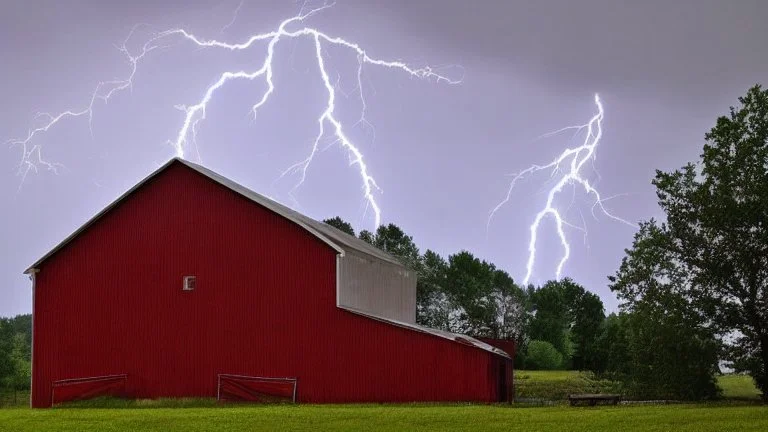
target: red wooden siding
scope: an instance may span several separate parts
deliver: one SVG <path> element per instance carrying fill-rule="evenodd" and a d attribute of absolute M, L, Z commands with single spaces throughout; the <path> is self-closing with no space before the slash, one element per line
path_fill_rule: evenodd
<path fill-rule="evenodd" d="M 514 359 L 516 352 L 516 348 L 515 341 L 509 340 L 479 337 L 478 339 L 507 353 L 510 357 Z M 506 371 L 504 372 L 506 381 L 505 384 L 507 388 L 507 395 L 506 400 L 514 400 L 514 387 L 513 364 L 511 360 L 505 363 Z"/>
<path fill-rule="evenodd" d="M 50 406 L 52 383 L 57 380 L 123 374 L 127 375 L 125 394 L 140 398 L 193 396 L 216 397 L 218 374 L 298 378 L 298 402 L 334 402 L 447 400 L 497 401 L 499 394 L 499 365 L 509 361 L 480 349 L 362 317 L 335 307 L 336 252 L 303 229 L 176 162 L 139 189 L 42 264 L 36 278 L 34 309 L 33 407 Z M 196 275 L 195 291 L 181 291 L 184 275 Z"/>

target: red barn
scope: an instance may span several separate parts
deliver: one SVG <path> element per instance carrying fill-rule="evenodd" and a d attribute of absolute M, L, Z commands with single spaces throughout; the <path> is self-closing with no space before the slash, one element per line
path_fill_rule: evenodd
<path fill-rule="evenodd" d="M 312 403 L 443 401 L 506 401 L 511 398 L 512 364 L 508 354 L 478 340 L 415 325 L 416 276 L 392 257 L 358 239 L 269 200 L 201 166 L 174 158 L 119 198 L 28 269 L 33 282 L 33 353 L 32 406 L 47 407 L 62 401 L 105 394 L 134 398 L 183 397 L 215 397 L 226 400 L 269 400 L 273 398 Z"/>

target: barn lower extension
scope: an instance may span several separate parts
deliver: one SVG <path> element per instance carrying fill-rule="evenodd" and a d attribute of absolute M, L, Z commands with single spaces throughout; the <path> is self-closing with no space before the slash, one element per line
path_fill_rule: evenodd
<path fill-rule="evenodd" d="M 175 158 L 133 188 L 27 270 L 33 281 L 33 365 L 32 406 L 45 407 L 68 400 L 108 394 L 131 398 L 186 397 L 217 397 L 224 400 L 292 400 L 303 403 L 450 401 L 499 402 L 512 398 L 512 361 L 507 353 L 477 340 L 415 325 L 415 275 L 388 256 L 353 237 L 296 213 L 198 166 Z"/>

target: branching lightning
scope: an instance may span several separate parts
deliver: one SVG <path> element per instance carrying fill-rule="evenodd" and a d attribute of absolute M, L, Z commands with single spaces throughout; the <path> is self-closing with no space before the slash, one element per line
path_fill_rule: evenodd
<path fill-rule="evenodd" d="M 231 70 L 223 72 L 214 83 L 205 89 L 201 98 L 194 105 L 176 105 L 184 114 L 184 119 L 175 139 L 169 141 L 177 157 L 186 158 L 192 149 L 198 161 L 200 156 L 197 144 L 197 135 L 201 122 L 205 120 L 209 102 L 222 87 L 235 80 L 263 80 L 267 88 L 250 109 L 254 118 L 275 92 L 273 61 L 275 50 L 281 40 L 305 38 L 313 42 L 315 59 L 327 96 L 326 105 L 317 119 L 318 130 L 308 155 L 282 172 L 281 177 L 294 173 L 299 175 L 299 180 L 291 190 L 291 195 L 306 181 L 308 171 L 319 149 L 321 139 L 328 134 L 332 135 L 337 143 L 347 151 L 350 165 L 357 168 L 367 206 L 373 210 L 376 228 L 381 224 L 381 210 L 373 193 L 379 188 L 366 163 L 362 151 L 350 139 L 336 113 L 336 88 L 329 75 L 324 54 L 325 47 L 334 46 L 349 50 L 357 57 L 357 78 L 362 108 L 361 116 L 357 123 L 370 124 L 365 117 L 366 104 L 362 88 L 362 74 L 365 66 L 374 66 L 397 70 L 415 78 L 428 79 L 451 84 L 459 84 L 463 79 L 451 79 L 428 67 L 416 68 L 400 61 L 383 60 L 370 56 L 366 50 L 356 43 L 339 37 L 331 36 L 315 28 L 304 26 L 305 21 L 312 16 L 333 6 L 332 2 L 323 5 L 297 15 L 282 21 L 275 30 L 250 36 L 244 42 L 230 43 L 215 39 L 206 39 L 180 28 L 164 31 L 156 34 L 146 42 L 139 54 L 133 54 L 125 47 L 133 32 L 120 48 L 133 67 L 127 79 L 102 82 L 97 85 L 86 108 L 75 111 L 66 111 L 56 115 L 40 114 L 47 119 L 43 125 L 30 131 L 26 138 L 8 141 L 22 148 L 22 156 L 19 167 L 23 180 L 30 170 L 37 171 L 40 166 L 54 170 L 60 165 L 48 161 L 43 158 L 40 145 L 35 143 L 35 138 L 67 118 L 88 116 L 89 126 L 93 118 L 94 105 L 97 100 L 107 101 L 116 93 L 131 88 L 140 61 L 153 50 L 163 47 L 162 43 L 178 39 L 202 48 L 242 51 L 266 46 L 264 60 L 256 70 Z M 241 3 L 233 18 L 222 30 L 226 30 L 236 19 Z"/>
<path fill-rule="evenodd" d="M 603 135 L 602 124 L 604 117 L 604 108 L 597 93 L 594 100 L 597 107 L 597 112 L 586 124 L 569 126 L 543 135 L 539 138 L 549 137 L 572 129 L 577 133 L 585 131 L 585 136 L 581 145 L 563 150 L 558 157 L 544 165 L 533 165 L 513 176 L 504 199 L 490 211 L 487 224 L 489 228 L 493 216 L 511 200 L 513 190 L 517 182 L 526 176 L 539 171 L 551 170 L 551 177 L 560 176 L 548 193 L 545 205 L 536 215 L 529 229 L 530 233 L 528 248 L 528 256 L 523 284 L 527 285 L 531 277 L 536 259 L 536 248 L 538 236 L 542 221 L 549 215 L 555 221 L 555 228 L 563 250 L 563 254 L 558 264 L 555 272 L 556 278 L 560 279 L 564 265 L 570 257 L 571 249 L 565 233 L 565 226 L 584 231 L 586 236 L 586 227 L 579 227 L 566 221 L 557 208 L 555 202 L 558 195 L 568 185 L 572 185 L 575 189 L 579 184 L 589 196 L 593 196 L 595 200 L 591 209 L 593 217 L 596 217 L 594 212 L 596 207 L 605 215 L 614 220 L 636 228 L 635 224 L 614 215 L 605 208 L 604 203 L 609 200 L 619 195 L 603 198 L 582 173 L 582 169 L 587 162 L 594 160 L 596 149 Z M 567 168 L 562 168 L 567 163 Z"/>
<path fill-rule="evenodd" d="M 163 47 L 157 43 L 156 38 L 152 38 L 143 45 L 139 53 L 133 54 L 127 47 L 129 41 L 140 26 L 134 26 L 122 44 L 116 48 L 125 55 L 131 67 L 129 75 L 124 79 L 114 79 L 97 83 L 89 99 L 88 105 L 80 109 L 62 111 L 56 115 L 45 112 L 39 112 L 34 116 L 34 120 L 43 119 L 40 125 L 29 130 L 26 137 L 8 140 L 6 144 L 12 147 L 21 147 L 21 158 L 18 165 L 18 172 L 22 178 L 20 188 L 30 171 L 37 172 L 41 167 L 58 173 L 58 169 L 64 167 L 60 163 L 49 161 L 43 157 L 42 146 L 35 141 L 38 136 L 44 134 L 64 120 L 72 118 L 87 117 L 90 132 L 93 137 L 93 130 L 92 125 L 95 105 L 98 100 L 106 103 L 117 93 L 132 87 L 134 77 L 137 71 L 139 62 L 149 53 L 154 50 Z"/>

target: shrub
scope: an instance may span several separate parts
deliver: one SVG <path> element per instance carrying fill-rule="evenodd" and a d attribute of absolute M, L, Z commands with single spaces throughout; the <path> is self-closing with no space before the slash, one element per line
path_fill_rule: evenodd
<path fill-rule="evenodd" d="M 558 369 L 562 366 L 563 360 L 562 354 L 549 342 L 538 340 L 533 340 L 528 345 L 526 359 L 526 368 L 537 370 L 553 370 Z"/>

